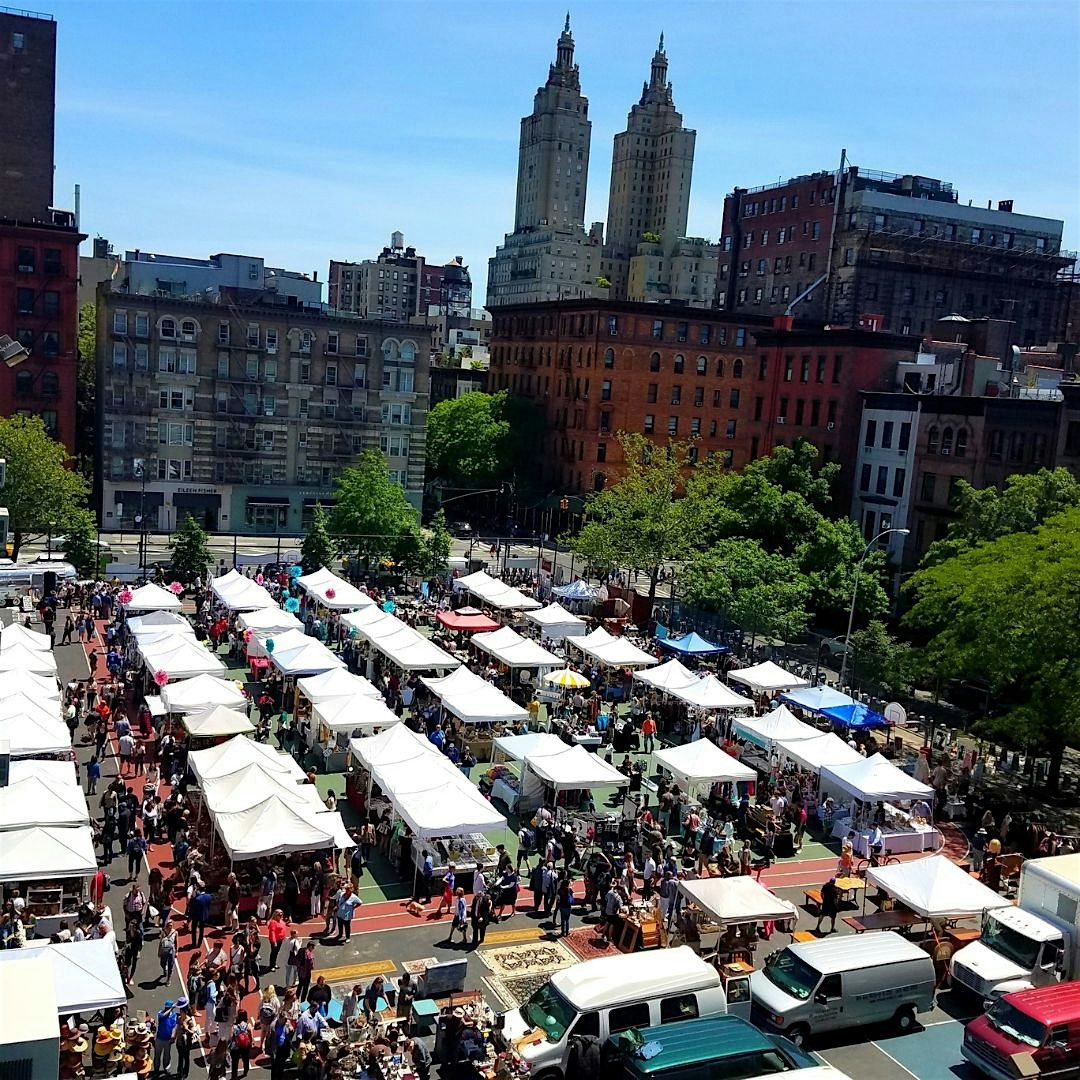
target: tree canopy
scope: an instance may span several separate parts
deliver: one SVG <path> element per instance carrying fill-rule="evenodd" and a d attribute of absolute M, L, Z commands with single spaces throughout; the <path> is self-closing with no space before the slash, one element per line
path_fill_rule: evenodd
<path fill-rule="evenodd" d="M 55 534 L 69 531 L 72 525 L 77 525 L 88 495 L 88 485 L 84 477 L 68 468 L 69 457 L 63 445 L 50 437 L 39 417 L 13 417 L 0 419 L 0 457 L 6 459 L 7 482 L 1 498 L 9 512 L 11 539 L 15 559 L 27 535 L 51 532 Z"/>
<path fill-rule="evenodd" d="M 425 548 L 423 572 L 435 576 L 443 575 L 448 572 L 453 538 L 448 528 L 444 511 L 440 507 L 429 524 L 425 539 Z"/>
<path fill-rule="evenodd" d="M 76 510 L 66 526 L 64 549 L 65 558 L 73 566 L 80 577 L 97 578 L 101 572 L 101 550 L 97 544 L 97 531 L 94 516 L 90 510 Z"/>
<path fill-rule="evenodd" d="M 170 570 L 175 579 L 186 585 L 192 585 L 197 577 L 205 581 L 213 559 L 209 546 L 207 533 L 189 512 L 178 531 L 174 534 L 170 545 L 171 551 Z"/>
<path fill-rule="evenodd" d="M 401 486 L 391 480 L 386 458 L 376 450 L 367 450 L 341 474 L 336 483 L 336 503 L 329 516 L 329 527 L 346 550 L 355 551 L 360 558 L 367 560 L 388 558 L 397 563 L 413 566 L 418 562 L 421 540 L 417 512 L 408 501 Z"/>
<path fill-rule="evenodd" d="M 906 626 L 926 639 L 919 658 L 925 671 L 941 677 L 980 680 L 989 686 L 995 713 L 979 723 L 986 734 L 1043 749 L 1050 756 L 1050 787 L 1057 790 L 1064 749 L 1080 740 L 1080 685 L 1075 678 L 1080 658 L 1080 628 L 1075 615 L 1080 606 L 1080 507 L 1073 507 L 1029 531 L 1013 532 L 974 546 L 915 573 L 906 587 L 915 601 L 903 620 Z"/>
<path fill-rule="evenodd" d="M 331 567 L 335 556 L 335 545 L 329 534 L 329 515 L 321 503 L 316 503 L 312 517 L 312 522 L 304 537 L 301 548 L 301 564 L 304 574 L 311 574 L 323 567 Z"/>
<path fill-rule="evenodd" d="M 95 444 L 96 422 L 96 324 L 96 307 L 92 302 L 80 306 L 78 321 L 78 366 L 77 370 L 75 452 L 79 470 L 88 480 L 92 479 Z"/>

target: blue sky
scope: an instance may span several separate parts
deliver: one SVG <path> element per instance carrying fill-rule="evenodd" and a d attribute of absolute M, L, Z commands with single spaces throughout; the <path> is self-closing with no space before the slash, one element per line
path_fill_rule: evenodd
<path fill-rule="evenodd" d="M 71 205 L 73 184 L 81 183 L 83 231 L 106 236 L 117 246 L 203 257 L 221 250 L 264 256 L 272 264 L 326 275 L 329 259 L 371 257 L 397 228 L 433 262 L 464 255 L 482 304 L 487 259 L 513 220 L 518 126 L 552 60 L 566 5 L 522 2 L 457 3 L 282 0 L 167 3 L 82 0 L 51 5 L 59 24 L 56 204 Z M 593 127 L 587 222 L 605 217 L 612 138 L 639 94 L 659 32 L 664 30 L 676 103 L 698 135 L 689 232 L 716 238 L 725 192 L 835 165 L 845 145 L 852 161 L 869 168 L 951 179 L 964 201 L 1012 198 L 1018 211 L 1066 219 L 1065 246 L 1080 248 L 1080 98 L 1076 92 L 1080 5 L 1070 2 L 790 3 L 589 2 L 572 5 L 572 25 Z"/>

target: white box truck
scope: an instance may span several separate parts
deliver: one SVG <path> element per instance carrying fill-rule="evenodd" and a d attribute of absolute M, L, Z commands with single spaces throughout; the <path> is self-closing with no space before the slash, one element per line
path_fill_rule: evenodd
<path fill-rule="evenodd" d="M 1080 853 L 1029 860 L 1022 865 L 1017 906 L 1008 906 L 989 911 L 986 915 L 981 938 L 958 951 L 952 958 L 951 973 L 954 984 L 990 1001 L 1010 992 L 1080 978 Z"/>

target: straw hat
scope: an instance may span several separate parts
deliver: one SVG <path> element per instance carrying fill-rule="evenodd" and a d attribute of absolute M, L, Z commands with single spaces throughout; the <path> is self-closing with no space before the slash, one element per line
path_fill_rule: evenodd
<path fill-rule="evenodd" d="M 75 1033 L 74 1035 L 62 1039 L 60 1045 L 61 1052 L 81 1055 L 89 1049 L 89 1042 L 82 1033 Z"/>
<path fill-rule="evenodd" d="M 114 1028 L 107 1028 L 103 1026 L 98 1028 L 94 1042 L 94 1051 L 99 1055 L 103 1055 L 111 1053 L 119 1044 L 122 1038 L 121 1034 Z"/>

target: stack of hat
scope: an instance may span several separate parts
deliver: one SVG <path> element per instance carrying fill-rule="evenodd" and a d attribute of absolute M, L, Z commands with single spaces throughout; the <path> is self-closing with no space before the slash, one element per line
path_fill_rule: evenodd
<path fill-rule="evenodd" d="M 99 1026 L 96 1032 L 93 1045 L 93 1059 L 95 1064 L 106 1062 L 110 1064 L 118 1064 L 121 1059 L 121 1046 L 123 1039 L 123 1029 L 122 1024 L 119 1020 L 110 1026 Z"/>
<path fill-rule="evenodd" d="M 81 1080 L 85 1075 L 83 1056 L 89 1049 L 90 1043 L 86 1036 L 88 1030 L 84 1024 L 80 1029 L 74 1031 L 69 1028 L 64 1028 L 61 1033 L 60 1045 L 59 1074 L 60 1080 Z"/>
<path fill-rule="evenodd" d="M 134 1073 L 141 1077 L 149 1076 L 153 1068 L 153 1063 L 151 1053 L 152 1034 L 148 1025 L 144 1023 L 138 1023 L 129 1027 L 126 1040 L 126 1051 L 123 1055 L 122 1062 L 124 1071 Z"/>

